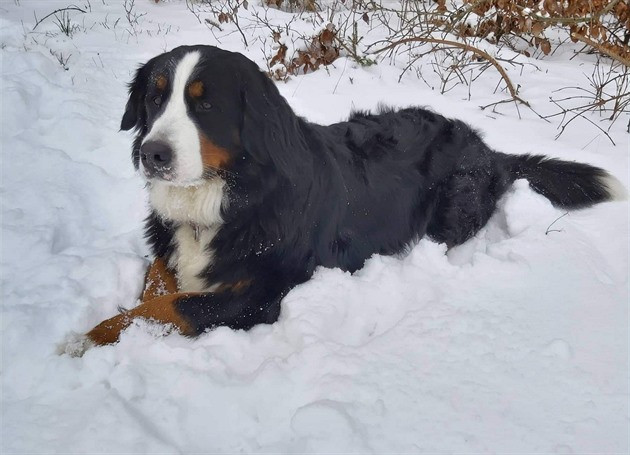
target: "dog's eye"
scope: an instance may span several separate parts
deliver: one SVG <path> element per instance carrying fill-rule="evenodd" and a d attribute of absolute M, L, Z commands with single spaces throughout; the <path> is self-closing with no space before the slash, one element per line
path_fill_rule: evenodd
<path fill-rule="evenodd" d="M 212 108 L 212 104 L 206 101 L 201 101 L 203 102 L 199 102 L 197 105 L 198 110 L 204 111 L 209 110 Z"/>
<path fill-rule="evenodd" d="M 156 106 L 160 106 L 162 103 L 162 96 L 160 95 L 156 95 L 152 100 L 153 102 Z"/>

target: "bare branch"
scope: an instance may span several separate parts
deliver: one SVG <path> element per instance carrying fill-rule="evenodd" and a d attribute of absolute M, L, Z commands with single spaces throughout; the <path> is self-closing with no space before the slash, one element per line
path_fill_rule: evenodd
<path fill-rule="evenodd" d="M 40 23 L 41 23 L 46 19 L 60 12 L 69 11 L 78 11 L 82 13 L 86 13 L 88 12 L 76 6 L 68 6 L 70 7 L 61 8 L 56 10 L 45 16 L 41 19 L 37 21 L 32 30 L 34 31 Z"/>
<path fill-rule="evenodd" d="M 480 56 L 488 61 L 497 69 L 505 83 L 513 99 L 522 103 L 529 107 L 529 103 L 518 96 L 517 91 L 512 83 L 503 67 L 490 55 L 484 51 L 468 44 L 455 41 L 435 38 L 423 37 L 414 37 L 398 40 L 383 48 L 374 51 L 375 54 L 381 53 L 394 48 L 400 45 L 415 42 L 423 42 L 459 48 L 473 53 Z"/>

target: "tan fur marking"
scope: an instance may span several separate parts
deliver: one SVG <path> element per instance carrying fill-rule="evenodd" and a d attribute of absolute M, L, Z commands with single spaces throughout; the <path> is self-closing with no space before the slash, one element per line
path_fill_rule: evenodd
<path fill-rule="evenodd" d="M 176 278 L 173 272 L 167 268 L 166 263 L 160 258 L 156 258 L 147 271 L 145 278 L 145 288 L 142 297 L 142 302 L 147 302 L 152 299 L 165 295 L 176 293 L 178 287 Z"/>
<path fill-rule="evenodd" d="M 230 291 L 234 293 L 239 293 L 245 289 L 251 284 L 251 280 L 242 280 L 232 283 L 223 283 L 214 291 L 218 293 Z"/>
<path fill-rule="evenodd" d="M 175 306 L 178 300 L 195 294 L 197 293 L 178 293 L 155 298 L 132 309 L 102 322 L 87 333 L 87 337 L 97 345 L 103 345 L 115 343 L 119 340 L 120 333 L 130 325 L 135 318 L 143 318 L 164 324 L 172 324 L 182 335 L 194 335 L 194 330 L 190 323 L 181 316 L 177 311 Z"/>
<path fill-rule="evenodd" d="M 203 94 L 204 86 L 203 88 L 203 83 L 200 81 L 193 81 L 188 87 L 188 92 L 189 96 L 193 98 L 197 98 L 201 96 Z"/>
<path fill-rule="evenodd" d="M 163 90 L 167 87 L 167 82 L 168 84 L 167 78 L 163 75 L 159 75 L 156 80 L 156 87 L 160 90 L 162 91 Z"/>
<path fill-rule="evenodd" d="M 221 169 L 230 161 L 230 155 L 227 150 L 218 146 L 202 134 L 200 132 L 199 136 L 201 148 L 201 155 L 204 168 L 214 169 L 213 170 Z"/>

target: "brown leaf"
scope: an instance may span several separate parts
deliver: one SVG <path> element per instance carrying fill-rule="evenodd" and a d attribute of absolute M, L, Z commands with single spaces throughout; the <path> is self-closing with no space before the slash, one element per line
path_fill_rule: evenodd
<path fill-rule="evenodd" d="M 320 43 L 325 46 L 331 46 L 335 37 L 335 33 L 327 29 L 325 29 L 320 33 L 319 38 Z"/>
<path fill-rule="evenodd" d="M 551 45 L 548 39 L 543 39 L 545 40 L 542 40 L 540 45 L 542 52 L 546 55 L 548 55 L 551 51 Z"/>
<path fill-rule="evenodd" d="M 220 23 L 226 23 L 230 21 L 232 16 L 224 12 L 222 12 L 218 14 L 217 18 Z"/>
<path fill-rule="evenodd" d="M 558 11 L 558 5 L 556 1 L 554 0 L 544 0 L 543 5 L 544 10 L 551 15 L 552 15 Z"/>
<path fill-rule="evenodd" d="M 285 59 L 287 50 L 287 48 L 285 45 L 281 45 L 276 54 L 269 62 L 269 66 L 273 66 L 277 63 L 283 63 Z"/>
<path fill-rule="evenodd" d="M 589 34 L 591 38 L 598 39 L 600 35 L 600 26 L 596 25 L 592 25 L 589 29 Z"/>

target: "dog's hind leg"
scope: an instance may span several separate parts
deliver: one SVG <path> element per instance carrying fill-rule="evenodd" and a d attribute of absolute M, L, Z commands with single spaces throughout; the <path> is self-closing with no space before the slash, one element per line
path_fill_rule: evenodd
<path fill-rule="evenodd" d="M 495 209 L 498 200 L 505 191 L 513 179 L 508 172 L 493 164 L 490 164 L 486 167 L 480 167 L 464 172 L 456 172 L 442 182 L 437 189 L 435 208 L 427 229 L 427 234 L 436 241 L 446 243 L 449 248 L 463 243 L 475 235 L 488 221 Z"/>

